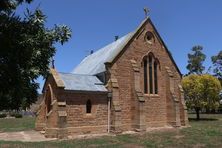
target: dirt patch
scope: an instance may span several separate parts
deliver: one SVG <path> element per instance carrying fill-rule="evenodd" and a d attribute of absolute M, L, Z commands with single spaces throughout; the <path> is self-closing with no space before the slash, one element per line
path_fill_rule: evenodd
<path fill-rule="evenodd" d="M 7 141 L 19 141 L 30 142 L 43 141 L 47 141 L 56 140 L 56 138 L 45 138 L 45 136 L 36 131 L 23 131 L 19 132 L 6 132 L 0 133 L 0 140 Z"/>

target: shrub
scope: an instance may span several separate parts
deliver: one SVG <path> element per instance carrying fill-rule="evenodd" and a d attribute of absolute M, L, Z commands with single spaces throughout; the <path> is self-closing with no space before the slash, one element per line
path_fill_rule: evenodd
<path fill-rule="evenodd" d="M 21 114 L 18 113 L 13 116 L 16 118 L 22 118 L 23 117 L 22 114 Z"/>
<path fill-rule="evenodd" d="M 17 113 L 11 112 L 8 114 L 12 117 L 15 117 L 15 114 Z"/>
<path fill-rule="evenodd" d="M 0 116 L 0 118 L 5 118 L 7 115 L 5 113 L 1 113 Z"/>
<path fill-rule="evenodd" d="M 13 117 L 18 118 L 22 118 L 22 114 L 13 112 L 14 113 L 10 113 L 10 116 Z"/>

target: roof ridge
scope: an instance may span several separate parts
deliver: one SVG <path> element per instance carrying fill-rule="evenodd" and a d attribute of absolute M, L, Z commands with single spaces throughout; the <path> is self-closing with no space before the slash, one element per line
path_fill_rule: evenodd
<path fill-rule="evenodd" d="M 96 76 L 94 75 L 84 74 L 74 73 L 62 72 L 57 72 L 63 74 L 78 75 L 89 76 Z"/>
<path fill-rule="evenodd" d="M 112 44 L 114 44 L 121 40 L 128 35 L 134 32 L 135 31 L 130 31 L 132 32 L 126 33 L 126 34 L 122 36 L 118 39 L 109 43 L 104 46 L 103 46 L 95 51 L 94 53 L 89 55 L 90 56 L 94 54 L 98 51 Z"/>
<path fill-rule="evenodd" d="M 107 47 L 117 43 L 122 40 L 125 39 L 123 38 L 133 33 L 135 31 L 131 31 L 133 32 L 130 32 L 124 35 L 117 40 L 107 44 L 104 46 L 103 46 L 95 51 L 94 53 L 87 55 L 89 56 L 84 57 L 82 61 L 80 63 L 86 59 L 90 57 L 91 57 L 96 54 L 100 51 L 106 48 Z"/>

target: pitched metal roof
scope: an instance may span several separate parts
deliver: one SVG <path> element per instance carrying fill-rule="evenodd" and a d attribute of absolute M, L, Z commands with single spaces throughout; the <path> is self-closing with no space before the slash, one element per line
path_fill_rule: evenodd
<path fill-rule="evenodd" d="M 108 62 L 113 62 L 113 61 L 134 36 L 142 27 L 144 25 L 146 21 L 150 21 L 150 22 L 154 29 L 157 34 L 158 38 L 160 39 L 164 46 L 170 58 L 181 76 L 183 75 L 181 73 L 173 58 L 164 42 L 157 31 L 150 18 L 148 16 L 146 19 L 142 21 L 140 25 L 137 27 L 135 31 L 131 32 L 114 42 L 98 50 L 94 53 L 84 58 L 82 62 L 75 68 L 74 69 L 71 73 L 78 74 L 82 74 L 95 75 L 106 71 L 105 67 L 105 63 Z"/>
<path fill-rule="evenodd" d="M 64 89 L 67 90 L 87 91 L 102 92 L 107 92 L 107 90 L 104 85 L 96 76 L 86 75 L 75 74 L 67 73 L 62 73 L 60 72 L 58 73 L 60 77 L 64 83 L 65 87 Z"/>
<path fill-rule="evenodd" d="M 149 18 L 147 16 L 141 23 L 133 32 L 131 32 L 110 44 L 98 50 L 94 53 L 90 55 L 83 59 L 83 61 L 71 72 L 73 73 L 80 74 L 84 74 L 95 75 L 105 71 L 105 63 L 108 62 L 112 62 L 128 43 L 132 38 L 138 31 Z"/>
<path fill-rule="evenodd" d="M 72 72 L 72 73 L 83 74 L 87 74 L 94 75 L 105 71 L 105 65 L 104 63 L 108 62 L 112 62 L 112 59 L 114 59 L 122 49 L 127 41 L 132 37 L 133 33 L 129 33 L 116 41 L 106 46 L 101 49 L 97 50 L 98 51 L 86 57 Z"/>

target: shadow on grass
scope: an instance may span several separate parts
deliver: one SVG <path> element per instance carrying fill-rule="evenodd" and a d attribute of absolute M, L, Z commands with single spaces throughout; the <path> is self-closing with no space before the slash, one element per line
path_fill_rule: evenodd
<path fill-rule="evenodd" d="M 212 118 L 201 118 L 198 120 L 195 118 L 188 118 L 190 122 L 191 121 L 216 121 L 220 119 Z"/>

